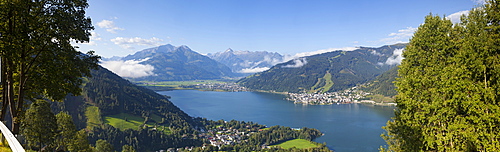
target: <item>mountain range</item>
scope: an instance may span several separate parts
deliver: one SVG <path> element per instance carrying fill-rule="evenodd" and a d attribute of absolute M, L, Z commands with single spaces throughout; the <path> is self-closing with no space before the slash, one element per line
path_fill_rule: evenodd
<path fill-rule="evenodd" d="M 185 45 L 177 47 L 168 44 L 143 50 L 127 56 L 118 59 L 103 61 L 102 65 L 123 77 L 125 77 L 134 81 L 175 81 L 198 80 L 204 80 L 219 79 L 237 76 L 228 67 L 223 64 L 211 59 L 192 50 Z"/>
<path fill-rule="evenodd" d="M 264 71 L 277 64 L 283 62 L 284 56 L 276 52 L 258 51 L 233 51 L 232 49 L 228 49 L 223 52 L 219 52 L 211 54 L 210 52 L 207 56 L 227 66 L 235 73 L 240 73 L 251 74 Z"/>
<path fill-rule="evenodd" d="M 389 45 L 376 48 L 368 47 L 361 47 L 352 51 L 342 51 L 342 50 L 294 59 L 287 62 L 278 64 L 266 71 L 254 74 L 238 81 L 239 84 L 248 88 L 252 89 L 283 92 L 322 92 L 337 91 L 349 88 L 369 81 L 374 79 L 379 75 L 392 68 L 400 62 L 402 58 L 401 54 L 406 44 L 396 44 L 394 45 Z"/>
<path fill-rule="evenodd" d="M 296 58 L 286 61 L 290 56 L 285 56 L 275 52 L 259 51 L 235 51 L 231 49 L 221 52 L 207 54 L 206 56 L 198 53 L 185 46 L 173 46 L 169 44 L 143 50 L 121 58 L 110 58 L 103 61 L 102 65 L 121 76 L 133 81 L 171 81 L 204 80 L 234 78 L 248 76 L 238 81 L 239 84 L 251 89 L 285 92 L 323 92 L 336 91 L 352 87 L 373 80 L 378 76 L 398 64 L 402 58 L 402 52 L 406 44 L 397 44 L 378 47 L 362 47 L 352 50 L 340 50 L 309 56 Z M 374 82 L 371 87 L 390 85 Z M 374 90 L 383 90 L 386 88 L 379 88 Z"/>

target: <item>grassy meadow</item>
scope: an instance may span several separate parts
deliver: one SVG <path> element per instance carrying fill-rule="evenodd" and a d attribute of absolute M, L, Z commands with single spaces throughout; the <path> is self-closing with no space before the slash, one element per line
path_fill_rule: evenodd
<path fill-rule="evenodd" d="M 275 145 L 270 145 L 273 146 L 278 146 L 284 149 L 287 149 L 295 147 L 296 148 L 300 149 L 304 149 L 317 147 L 319 147 L 312 142 L 304 139 L 292 139 L 294 140 L 289 140 L 285 142 Z"/>

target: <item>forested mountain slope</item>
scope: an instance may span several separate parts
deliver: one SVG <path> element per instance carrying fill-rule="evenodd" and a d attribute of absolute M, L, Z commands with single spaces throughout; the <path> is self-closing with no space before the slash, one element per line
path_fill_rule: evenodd
<path fill-rule="evenodd" d="M 186 46 L 182 46 L 176 47 L 168 44 L 143 50 L 135 53 L 135 54 L 126 56 L 121 60 L 130 60 L 141 61 L 140 64 L 149 65 L 153 66 L 152 74 L 148 76 L 135 78 L 130 78 L 136 81 L 174 81 L 195 80 L 199 80 L 220 79 L 226 77 L 231 77 L 236 76 L 232 72 L 230 68 L 206 56 L 200 54 L 192 50 Z"/>
<path fill-rule="evenodd" d="M 252 89 L 266 90 L 270 90 L 282 92 L 323 92 L 343 90 L 374 79 L 379 75 L 396 65 L 396 61 L 406 44 L 396 44 L 384 46 L 378 48 L 362 47 L 353 51 L 335 51 L 296 59 L 283 63 L 279 64 L 266 71 L 249 76 L 238 81 L 239 84 Z"/>
<path fill-rule="evenodd" d="M 68 96 L 64 102 L 54 102 L 52 108 L 55 113 L 62 111 L 68 111 L 73 118 L 78 129 L 87 128 L 90 132 L 89 138 L 92 144 L 99 139 L 103 139 L 109 141 L 117 150 L 123 145 L 130 145 L 141 151 L 148 151 L 171 147 L 200 145 L 201 141 L 182 136 L 186 133 L 193 133 L 193 118 L 188 115 L 170 102 L 167 97 L 145 88 L 137 86 L 104 68 L 100 67 L 99 70 L 93 70 L 91 78 L 85 78 L 86 82 L 83 88 L 83 94 L 80 96 Z M 129 129 L 123 129 L 128 123 L 135 123 L 136 120 L 141 120 L 138 125 Z M 111 120 L 119 122 L 113 126 Z M 167 128 L 162 130 L 154 128 Z"/>
<path fill-rule="evenodd" d="M 394 84 L 394 80 L 395 82 L 398 73 L 398 69 L 400 69 L 396 66 L 376 77 L 376 79 L 362 86 L 360 89 L 367 92 L 378 94 L 391 97 L 396 95 L 397 93 L 396 88 Z"/>

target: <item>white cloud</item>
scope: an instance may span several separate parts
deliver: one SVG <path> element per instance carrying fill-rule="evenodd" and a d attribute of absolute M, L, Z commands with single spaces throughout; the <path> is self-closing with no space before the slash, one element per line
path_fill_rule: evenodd
<path fill-rule="evenodd" d="M 319 50 L 311 52 L 306 52 L 298 53 L 293 56 L 293 58 L 297 58 L 302 57 L 315 55 L 329 52 L 338 51 L 352 51 L 360 48 L 356 47 L 345 47 L 343 48 L 332 48 Z"/>
<path fill-rule="evenodd" d="M 451 20 L 453 24 L 454 23 L 459 23 L 460 21 L 460 19 L 462 15 L 466 15 L 466 17 L 469 13 L 469 11 L 467 10 L 463 11 L 460 11 L 452 14 L 446 17 L 446 19 Z"/>
<path fill-rule="evenodd" d="M 150 58 L 145 58 L 147 59 L 137 60 L 130 60 L 122 61 L 124 60 L 106 61 L 102 61 L 100 65 L 110 70 L 118 75 L 122 77 L 133 78 L 155 75 L 153 72 L 154 68 L 152 65 L 144 64 L 140 64 L 140 63 L 148 60 Z"/>
<path fill-rule="evenodd" d="M 486 3 L 486 1 L 484 0 L 471 0 L 474 2 L 481 5 Z"/>
<path fill-rule="evenodd" d="M 307 62 L 307 61 L 305 57 L 303 58 L 297 58 L 292 60 L 293 64 L 288 64 L 290 65 L 281 66 L 284 68 L 298 68 L 303 66 L 308 63 Z"/>
<path fill-rule="evenodd" d="M 271 68 L 268 67 L 258 67 L 254 68 L 246 68 L 239 71 L 237 72 L 240 73 L 253 73 L 262 72 L 267 70 Z"/>
<path fill-rule="evenodd" d="M 105 28 L 106 30 L 107 31 L 111 33 L 116 33 L 116 30 L 123 30 L 125 29 L 115 26 L 114 22 L 110 20 L 102 20 L 102 21 L 97 23 L 97 25 L 101 28 Z"/>
<path fill-rule="evenodd" d="M 378 56 L 382 56 L 384 55 L 380 53 L 375 50 L 369 50 L 371 54 Z"/>
<path fill-rule="evenodd" d="M 399 30 L 395 33 L 390 33 L 388 38 L 384 38 L 380 40 L 379 41 L 385 44 L 389 44 L 404 43 L 408 42 L 411 37 L 412 37 L 414 33 L 417 29 L 418 28 L 408 27 L 407 28 Z"/>
<path fill-rule="evenodd" d="M 404 57 L 402 55 L 402 54 L 404 50 L 405 49 L 396 49 L 393 51 L 393 55 L 386 60 L 385 64 L 390 65 L 400 64 L 403 58 L 404 60 Z"/>
<path fill-rule="evenodd" d="M 137 37 L 131 38 L 117 37 L 115 38 L 110 40 L 115 44 L 119 45 L 124 48 L 127 49 L 132 49 L 134 48 L 130 45 L 138 45 L 151 46 L 155 46 L 160 45 L 163 40 L 155 37 L 149 39 L 145 39 Z"/>
<path fill-rule="evenodd" d="M 276 65 L 276 64 L 284 62 L 284 57 L 282 58 L 272 58 L 271 56 L 267 55 L 265 56 L 264 57 L 263 62 L 265 62 L 272 65 Z"/>

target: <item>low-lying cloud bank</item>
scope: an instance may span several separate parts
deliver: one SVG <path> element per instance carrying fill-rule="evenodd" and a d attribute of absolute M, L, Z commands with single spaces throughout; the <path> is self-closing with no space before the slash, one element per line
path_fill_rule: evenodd
<path fill-rule="evenodd" d="M 329 52 L 340 51 L 353 51 L 360 48 L 356 47 L 345 47 L 343 48 L 332 48 L 319 50 L 310 52 L 306 52 L 298 53 L 293 56 L 293 58 L 298 58 L 302 57 L 315 55 Z"/>
<path fill-rule="evenodd" d="M 147 76 L 155 75 L 153 72 L 154 68 L 152 65 L 144 64 L 139 64 L 142 62 L 149 60 L 149 58 L 145 58 L 147 59 L 137 60 L 130 60 L 122 61 L 124 60 L 107 61 L 103 61 L 101 62 L 101 66 L 102 66 L 122 77 L 131 78 L 135 78 Z"/>
<path fill-rule="evenodd" d="M 290 64 L 282 66 L 284 68 L 298 68 L 303 66 L 308 63 L 307 62 L 307 61 L 305 57 L 303 58 L 297 58 L 292 60 L 293 64 Z"/>
<path fill-rule="evenodd" d="M 240 73 L 256 73 L 265 71 L 271 68 L 267 67 L 257 67 L 255 68 L 246 68 L 239 71 L 237 72 Z"/>
<path fill-rule="evenodd" d="M 401 61 L 405 58 L 402 55 L 402 54 L 404 50 L 404 48 L 400 49 L 396 49 L 393 51 L 393 55 L 386 60 L 385 64 L 388 65 L 392 65 L 401 64 Z"/>

